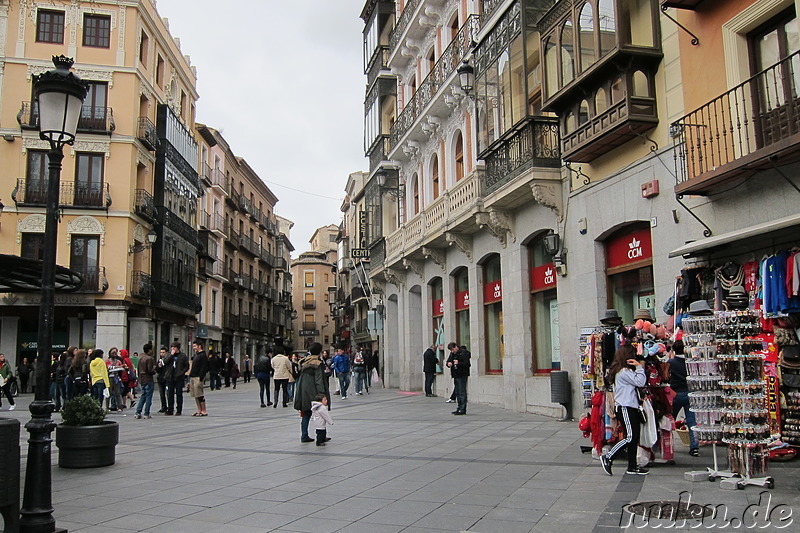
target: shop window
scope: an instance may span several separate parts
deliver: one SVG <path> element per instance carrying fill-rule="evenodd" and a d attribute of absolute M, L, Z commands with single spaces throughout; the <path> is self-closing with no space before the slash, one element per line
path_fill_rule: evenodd
<path fill-rule="evenodd" d="M 530 365 L 532 373 L 548 373 L 555 369 L 560 369 L 560 346 L 558 332 L 558 305 L 556 288 L 557 278 L 552 256 L 546 253 L 543 244 L 543 238 L 539 238 L 528 245 L 530 282 L 531 339 L 532 353 Z"/>
<path fill-rule="evenodd" d="M 649 83 L 646 75 L 642 71 L 636 70 L 633 75 L 632 88 L 632 96 L 645 97 L 650 97 Z"/>
<path fill-rule="evenodd" d="M 455 166 L 454 164 L 455 178 L 456 182 L 460 181 L 464 176 L 464 159 L 463 140 L 463 136 L 460 131 L 456 133 L 455 150 Z"/>
<path fill-rule="evenodd" d="M 652 262 L 652 244 L 649 226 L 638 225 L 620 230 L 606 242 L 606 266 L 609 307 L 617 309 L 625 323 L 631 323 L 636 309 L 650 309 L 653 315 L 655 310 L 655 296 Z"/>
<path fill-rule="evenodd" d="M 604 88 L 599 88 L 595 96 L 595 115 L 598 115 L 604 112 L 608 109 L 608 105 L 607 94 Z"/>
<path fill-rule="evenodd" d="M 561 55 L 560 59 L 561 63 L 562 86 L 566 85 L 574 79 L 574 39 L 572 21 L 568 19 L 562 24 L 560 35 L 560 46 Z"/>
<path fill-rule="evenodd" d="M 582 100 L 579 106 L 578 121 L 578 125 L 582 125 L 588 122 L 589 118 L 589 106 L 587 100 Z"/>
<path fill-rule="evenodd" d="M 444 346 L 447 342 L 444 329 L 444 311 L 443 288 L 442 278 L 436 277 L 430 283 L 432 328 L 433 338 L 429 344 L 434 344 L 438 346 Z M 437 348 L 437 358 L 439 362 L 437 368 L 437 372 L 441 372 L 442 368 L 444 351 Z"/>
<path fill-rule="evenodd" d="M 500 256 L 495 254 L 486 261 L 483 266 L 484 312 L 485 354 L 486 372 L 490 374 L 497 374 L 502 373 L 503 367 L 504 345 L 502 294 L 502 284 L 500 268 L 501 267 Z"/>
<path fill-rule="evenodd" d="M 469 309 L 470 303 L 469 289 L 468 268 L 462 267 L 457 270 L 454 274 L 455 301 L 456 333 L 456 342 L 460 345 L 470 346 L 470 313 Z"/>
<path fill-rule="evenodd" d="M 584 5 L 580 13 L 579 22 L 580 67 L 581 72 L 585 70 L 595 61 L 595 37 L 594 14 L 591 3 L 587 1 Z"/>
<path fill-rule="evenodd" d="M 440 183 L 439 172 L 438 157 L 434 154 L 431 161 L 432 185 L 432 191 L 434 200 L 438 198 L 440 194 Z"/>

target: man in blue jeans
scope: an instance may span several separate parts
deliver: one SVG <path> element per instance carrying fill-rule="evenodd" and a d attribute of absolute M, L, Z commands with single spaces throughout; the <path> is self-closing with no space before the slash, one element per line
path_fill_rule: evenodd
<path fill-rule="evenodd" d="M 350 374 L 351 368 L 349 356 L 344 351 L 343 347 L 340 344 L 337 348 L 336 353 L 333 359 L 333 367 L 336 372 L 339 381 L 341 396 L 342 401 L 347 398 L 347 393 L 350 383 Z"/>
<path fill-rule="evenodd" d="M 144 408 L 144 418 L 147 419 L 151 418 L 150 411 L 154 389 L 154 382 L 153 378 L 156 373 L 155 361 L 152 355 L 153 348 L 151 343 L 148 343 L 143 346 L 143 353 L 139 358 L 137 368 L 137 372 L 139 383 L 141 387 L 141 393 L 136 408 L 135 419 L 141 419 Z"/>
<path fill-rule="evenodd" d="M 690 455 L 697 457 L 699 454 L 698 442 L 694 434 L 693 429 L 696 424 L 695 415 L 690 407 L 688 386 L 686 379 L 687 374 L 683 342 L 680 339 L 673 344 L 672 350 L 673 352 L 673 357 L 669 359 L 670 373 L 670 386 L 676 395 L 673 401 L 673 417 L 677 418 L 678 414 L 682 408 L 684 411 L 685 422 L 689 429 L 690 443 Z"/>

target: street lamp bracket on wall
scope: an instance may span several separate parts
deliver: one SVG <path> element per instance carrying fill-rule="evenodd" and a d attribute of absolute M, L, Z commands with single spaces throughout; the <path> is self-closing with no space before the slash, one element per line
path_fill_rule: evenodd
<path fill-rule="evenodd" d="M 142 243 L 136 243 L 130 246 L 129 253 L 139 253 L 143 251 L 151 248 L 156 241 L 158 236 L 156 232 L 152 228 L 146 236 L 146 242 Z"/>

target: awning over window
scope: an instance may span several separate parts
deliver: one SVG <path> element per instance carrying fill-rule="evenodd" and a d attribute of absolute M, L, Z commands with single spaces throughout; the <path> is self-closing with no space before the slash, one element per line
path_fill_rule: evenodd
<path fill-rule="evenodd" d="M 736 230 L 685 244 L 669 253 L 669 258 L 681 256 L 689 257 L 722 249 L 736 249 L 741 248 L 742 253 L 752 250 L 760 250 L 770 246 L 778 246 L 800 242 L 800 235 L 798 231 L 800 224 L 800 213 L 790 216 Z M 754 238 L 758 238 L 758 242 L 752 242 Z M 765 240 L 768 236 L 769 240 Z"/>
<path fill-rule="evenodd" d="M 42 284 L 42 261 L 12 255 L 0 254 L 0 293 L 7 292 L 33 292 L 41 290 Z M 81 275 L 65 267 L 56 265 L 55 280 L 55 291 L 74 291 L 82 287 L 83 281 Z"/>

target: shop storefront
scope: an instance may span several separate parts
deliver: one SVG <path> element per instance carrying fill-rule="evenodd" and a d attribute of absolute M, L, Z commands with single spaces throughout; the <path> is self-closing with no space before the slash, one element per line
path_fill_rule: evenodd
<path fill-rule="evenodd" d="M 536 374 L 544 374 L 561 368 L 561 358 L 558 331 L 558 306 L 556 286 L 557 281 L 556 269 L 551 256 L 546 254 L 541 238 L 528 246 L 530 265 L 529 271 L 530 279 L 530 298 L 532 343 L 533 351 L 531 361 L 531 373 Z"/>
<path fill-rule="evenodd" d="M 605 241 L 606 257 L 606 270 L 609 306 L 618 310 L 619 314 L 626 323 L 631 322 L 637 309 L 650 309 L 651 316 L 655 316 L 655 291 L 652 261 L 652 244 L 650 228 L 644 225 L 626 226 Z"/>
<path fill-rule="evenodd" d="M 468 268 L 462 267 L 454 274 L 455 298 L 455 326 L 456 342 L 460 345 L 470 346 L 470 331 L 469 327 L 470 319 L 470 300 L 468 280 Z"/>
<path fill-rule="evenodd" d="M 500 254 L 491 255 L 482 266 L 483 278 L 484 330 L 485 337 L 486 369 L 486 374 L 500 374 L 503 370 L 504 343 L 503 336 L 503 319 L 501 265 Z"/>

